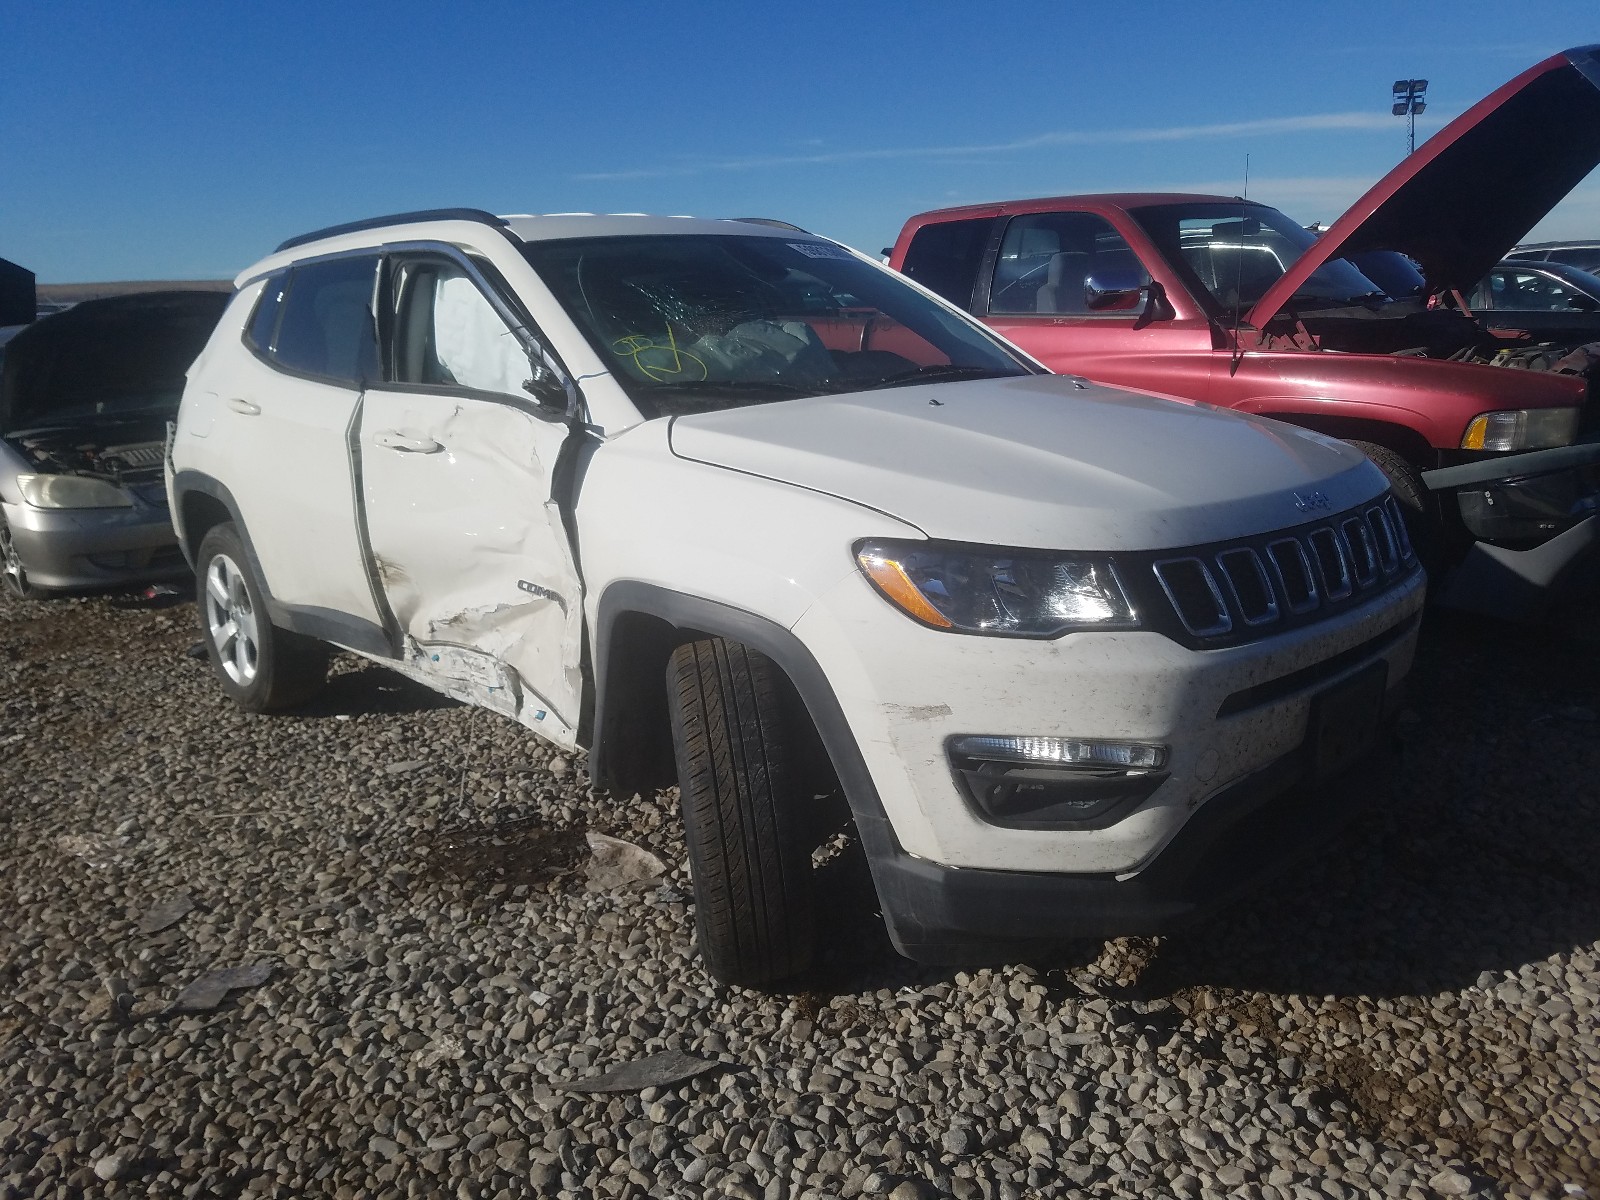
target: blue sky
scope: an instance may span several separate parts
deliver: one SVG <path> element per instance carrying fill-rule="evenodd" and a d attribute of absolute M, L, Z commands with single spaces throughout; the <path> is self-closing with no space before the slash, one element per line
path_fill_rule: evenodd
<path fill-rule="evenodd" d="M 935 206 L 1078 191 L 1178 188 L 1236 193 L 1250 155 L 1250 194 L 1304 221 L 1332 219 L 1405 153 L 1404 122 L 1388 115 L 1388 89 L 1395 77 L 1428 77 L 1432 85 L 1419 138 L 1543 55 L 1600 38 L 1600 7 L 1594 1 L 1335 3 L 1320 6 L 1214 3 L 805 3 L 408 3 L 34 3 L 0 0 L 0 255 L 35 269 L 42 282 L 231 276 L 285 237 L 337 221 L 422 207 L 465 205 L 501 212 L 622 211 L 780 217 L 871 251 L 890 243 L 906 215 Z M 1600 238 L 1600 181 L 1591 178 L 1540 230 Z"/>

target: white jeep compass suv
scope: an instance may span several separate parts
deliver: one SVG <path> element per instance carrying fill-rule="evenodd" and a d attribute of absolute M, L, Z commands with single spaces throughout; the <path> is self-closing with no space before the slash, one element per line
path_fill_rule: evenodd
<path fill-rule="evenodd" d="M 812 954 L 810 783 L 822 768 L 848 799 L 894 945 L 913 959 L 949 962 L 1065 937 L 1153 932 L 1214 904 L 1324 832 L 1359 800 L 1414 644 L 1425 582 L 1382 474 L 1349 446 L 1287 426 L 1056 377 L 932 293 L 845 247 L 780 222 L 585 215 L 500 217 L 449 209 L 364 221 L 296 238 L 242 274 L 220 325 L 191 371 L 168 454 L 171 513 L 196 572 L 204 635 L 220 685 L 247 710 L 294 706 L 323 681 L 330 642 L 388 665 L 453 697 L 500 712 L 562 748 L 587 747 L 592 778 L 619 804 L 637 791 L 680 785 L 702 956 L 720 979 L 758 984 L 798 973 Z"/>

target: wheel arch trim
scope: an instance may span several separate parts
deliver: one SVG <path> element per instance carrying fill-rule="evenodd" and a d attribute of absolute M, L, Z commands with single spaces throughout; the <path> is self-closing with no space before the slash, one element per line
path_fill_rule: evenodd
<path fill-rule="evenodd" d="M 728 637 L 764 654 L 778 665 L 798 693 L 819 734 L 854 815 L 869 861 L 875 863 L 902 853 L 857 742 L 825 672 L 799 637 L 778 623 L 739 607 L 640 581 L 622 580 L 608 584 L 598 600 L 595 633 L 596 698 L 590 759 L 590 774 L 601 787 L 612 777 L 626 706 L 616 701 L 616 633 L 619 622 L 630 615 L 649 617 L 665 623 L 678 633 Z"/>
<path fill-rule="evenodd" d="M 174 472 L 172 483 L 172 516 L 180 547 L 193 570 L 199 574 L 198 553 L 200 539 L 184 526 L 183 512 L 186 499 L 193 494 L 204 495 L 220 504 L 239 533 L 250 566 L 266 598 L 269 618 L 274 626 L 352 649 L 370 656 L 388 659 L 396 657 L 389 638 L 382 627 L 353 615 L 326 608 L 286 604 L 275 597 L 237 503 L 226 485 L 210 475 L 191 469 Z"/>

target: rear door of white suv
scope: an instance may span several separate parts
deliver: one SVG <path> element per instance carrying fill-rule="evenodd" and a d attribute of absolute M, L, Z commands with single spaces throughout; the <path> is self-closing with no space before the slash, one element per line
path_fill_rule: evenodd
<path fill-rule="evenodd" d="M 354 424 L 364 379 L 377 375 L 378 362 L 373 304 L 379 258 L 370 253 L 309 261 L 268 277 L 243 337 L 252 354 L 241 357 L 221 391 L 213 434 L 219 452 L 235 464 L 226 477 L 274 601 L 317 620 L 320 635 L 362 648 L 382 648 L 382 617 L 364 559 L 357 498 L 350 479 Z"/>
<path fill-rule="evenodd" d="M 570 431 L 561 413 L 542 408 L 524 386 L 534 372 L 521 336 L 529 320 L 505 289 L 478 264 L 443 249 L 395 254 L 386 260 L 379 302 L 389 383 L 371 385 L 363 398 L 359 440 L 359 475 L 372 565 L 403 643 L 402 658 L 446 692 L 503 711 L 561 745 L 575 744 L 581 691 L 582 592 L 562 513 L 552 495 L 552 476 Z"/>

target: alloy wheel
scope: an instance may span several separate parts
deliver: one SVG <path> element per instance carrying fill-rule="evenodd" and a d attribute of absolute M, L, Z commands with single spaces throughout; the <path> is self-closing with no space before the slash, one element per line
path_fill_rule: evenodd
<path fill-rule="evenodd" d="M 12 595 L 19 598 L 26 598 L 32 593 L 23 564 L 16 548 L 12 532 L 4 517 L 0 515 L 0 575 L 7 591 Z"/>
<path fill-rule="evenodd" d="M 257 618 L 243 574 L 237 564 L 227 555 L 216 554 L 206 568 L 205 612 L 208 631 L 223 671 L 236 685 L 247 686 L 255 679 L 258 668 L 258 635 Z"/>

